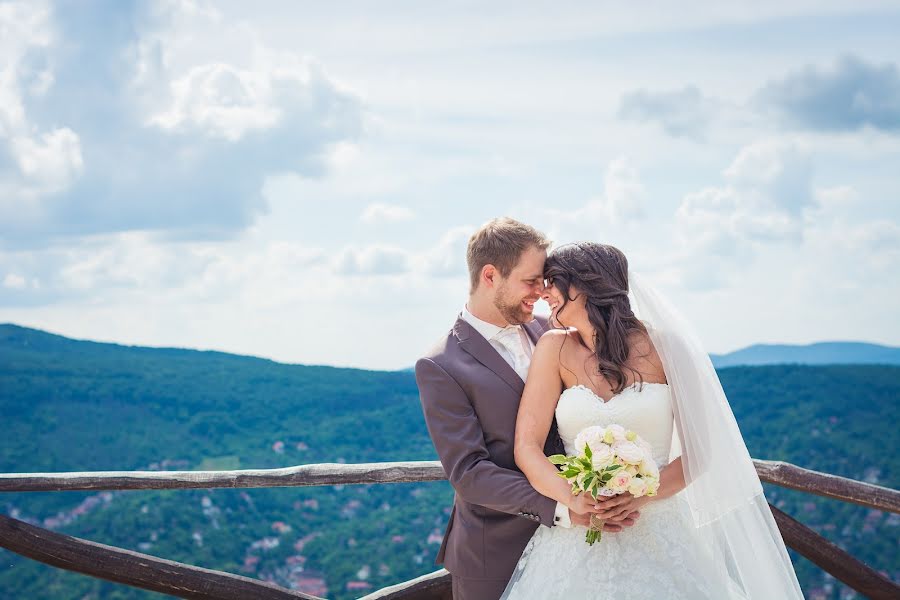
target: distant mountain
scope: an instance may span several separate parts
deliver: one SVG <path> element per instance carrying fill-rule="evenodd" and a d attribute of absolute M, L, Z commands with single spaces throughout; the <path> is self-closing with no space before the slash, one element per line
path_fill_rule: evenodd
<path fill-rule="evenodd" d="M 13 325 L 0 325 L 0 410 L 4 429 L 0 441 L 0 473 L 102 470 L 210 470 L 283 467 L 307 463 L 431 460 L 436 457 L 423 420 L 414 374 L 286 364 L 218 352 L 149 348 L 80 341 Z M 372 590 L 431 572 L 454 493 L 447 482 L 295 488 L 21 493 L 0 494 L 0 512 L 61 532 L 178 561 L 273 581 L 337 600 L 356 598 L 367 584 Z M 752 457 L 788 461 L 805 467 L 896 488 L 900 486 L 900 450 L 894 428 L 900 420 L 900 366 L 865 365 L 835 366 L 773 365 L 721 369 L 718 373 Z M 768 500 L 895 580 L 900 580 L 900 558 L 896 551 L 898 516 L 766 485 Z M 163 596 L 49 567 L 0 549 L 0 598 L 155 600 Z M 791 551 L 801 585 L 810 597 L 847 599 L 846 588 Z"/>
<path fill-rule="evenodd" d="M 900 365 L 900 348 L 860 342 L 824 342 L 805 345 L 789 345 L 757 344 L 726 354 L 710 355 L 713 363 L 717 368 L 742 365 L 743 366 L 786 364 L 824 365 L 833 364 L 871 364 Z"/>

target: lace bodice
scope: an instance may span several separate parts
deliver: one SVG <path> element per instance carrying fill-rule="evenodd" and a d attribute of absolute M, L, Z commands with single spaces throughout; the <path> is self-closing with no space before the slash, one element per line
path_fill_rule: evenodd
<path fill-rule="evenodd" d="M 617 423 L 634 431 L 652 446 L 654 459 L 659 466 L 667 465 L 672 440 L 674 417 L 672 410 L 670 389 L 668 385 L 659 383 L 637 383 L 626 388 L 606 402 L 587 387 L 579 385 L 566 389 L 560 397 L 556 410 L 557 426 L 567 454 L 571 455 L 579 452 L 574 446 L 574 440 L 580 431 L 589 426 Z"/>

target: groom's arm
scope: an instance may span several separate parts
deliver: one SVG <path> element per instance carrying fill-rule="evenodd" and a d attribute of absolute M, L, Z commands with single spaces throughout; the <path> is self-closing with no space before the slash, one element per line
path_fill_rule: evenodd
<path fill-rule="evenodd" d="M 467 502 L 484 506 L 502 512 L 532 518 L 548 526 L 553 526 L 557 502 L 537 492 L 521 472 L 501 467 L 491 461 L 484 440 L 484 433 L 468 397 L 456 381 L 430 358 L 423 358 L 417 362 L 415 371 L 425 418 L 428 429 L 447 477 L 457 494 Z"/>

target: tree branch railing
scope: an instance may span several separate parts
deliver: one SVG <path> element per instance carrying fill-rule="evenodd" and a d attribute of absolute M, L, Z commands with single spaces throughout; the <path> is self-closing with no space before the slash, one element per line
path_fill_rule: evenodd
<path fill-rule="evenodd" d="M 221 471 L 124 471 L 0 474 L 0 492 L 74 491 L 79 490 L 134 490 L 157 489 L 296 487 L 360 484 L 421 482 L 447 480 L 439 461 L 412 461 L 408 462 L 363 463 L 356 464 L 328 463 L 303 465 L 283 468 Z"/>
<path fill-rule="evenodd" d="M 42 562 L 89 575 L 186 598 L 218 599 L 259 598 L 316 598 L 249 578 L 200 568 L 52 532 L 0 514 L 0 546 Z M 447 479 L 438 461 L 403 462 L 348 464 L 316 464 L 274 469 L 219 471 L 132 471 L 0 474 L 0 492 L 279 487 L 426 482 Z M 786 544 L 852 588 L 871 598 L 900 598 L 900 587 L 812 530 L 770 505 L 782 536 Z M 900 513 L 900 491 L 807 469 L 788 463 L 753 459 L 761 481 L 784 487 L 894 513 Z M 445 571 L 437 572 L 369 594 L 365 600 L 450 600 L 450 578 Z"/>
<path fill-rule="evenodd" d="M 216 471 L 128 471 L 0 474 L 0 492 L 76 491 L 214 488 L 297 487 L 332 485 L 422 482 L 446 480 L 446 476 L 439 461 L 398 462 L 346 464 L 338 463 L 323 463 L 271 469 Z M 752 459 L 762 482 L 894 513 L 900 513 L 900 491 L 804 468 L 786 462 Z"/>
<path fill-rule="evenodd" d="M 24 556 L 56 567 L 131 586 L 184 598 L 203 600 L 242 599 L 250 598 L 264 600 L 321 600 L 314 596 L 283 588 L 274 584 L 229 573 L 196 567 L 125 549 L 106 545 L 46 530 L 0 514 L 0 546 Z"/>
<path fill-rule="evenodd" d="M 776 507 L 769 505 L 775 521 L 786 544 L 830 574 L 858 592 L 873 600 L 895 600 L 900 597 L 900 587 L 881 574 Z"/>

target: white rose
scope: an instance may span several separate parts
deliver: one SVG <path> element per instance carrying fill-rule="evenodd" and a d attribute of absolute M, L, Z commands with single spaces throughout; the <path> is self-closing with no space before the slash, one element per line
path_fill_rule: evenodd
<path fill-rule="evenodd" d="M 659 477 L 659 471 L 658 467 L 655 462 L 652 458 L 645 458 L 640 464 L 640 471 L 641 475 L 657 478 Z"/>
<path fill-rule="evenodd" d="M 575 451 L 579 454 L 583 453 L 586 445 L 590 447 L 593 453 L 596 447 L 603 443 L 603 438 L 605 434 L 604 428 L 599 426 L 592 426 L 584 429 L 577 435 L 574 442 L 575 446 Z"/>
<path fill-rule="evenodd" d="M 632 464 L 640 464 L 644 459 L 645 455 L 642 449 L 633 442 L 625 441 L 617 441 L 612 448 L 615 453 L 626 462 Z"/>
<path fill-rule="evenodd" d="M 620 425 L 616 424 L 612 424 L 607 427 L 607 432 L 611 432 L 614 440 L 618 442 L 622 442 L 626 441 L 626 430 Z"/>
<path fill-rule="evenodd" d="M 592 465 L 595 470 L 599 471 L 612 463 L 613 455 L 612 448 L 606 444 L 601 442 L 599 443 L 590 445 L 592 452 Z"/>
<path fill-rule="evenodd" d="M 645 479 L 637 477 L 633 477 L 628 487 L 628 492 L 637 497 L 643 496 L 646 492 L 647 488 L 647 482 Z"/>

